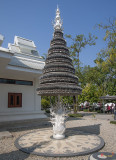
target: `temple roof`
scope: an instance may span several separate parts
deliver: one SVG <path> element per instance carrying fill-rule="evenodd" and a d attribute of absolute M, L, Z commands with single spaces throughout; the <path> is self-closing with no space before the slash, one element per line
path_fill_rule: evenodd
<path fill-rule="evenodd" d="M 4 38 L 5 37 L 0 34 L 0 47 L 2 45 Z"/>
<path fill-rule="evenodd" d="M 26 39 L 21 37 L 15 36 L 14 39 L 14 44 L 9 43 L 8 46 L 9 50 L 12 52 L 22 54 L 27 54 L 25 55 L 29 54 L 27 55 L 39 56 L 40 57 L 35 45 L 33 41 L 31 40 Z"/>
<path fill-rule="evenodd" d="M 21 37 L 15 36 L 14 39 L 14 44 L 9 43 L 7 49 L 2 47 L 0 47 L 0 53 L 2 52 L 3 56 L 4 54 L 4 57 L 6 52 L 11 55 L 10 59 L 6 65 L 7 65 L 6 68 L 12 67 L 12 69 L 16 69 L 15 67 L 17 67 L 17 69 L 20 67 L 20 69 L 24 69 L 39 70 L 41 72 L 42 72 L 42 68 L 43 70 L 45 64 L 44 60 L 40 56 L 33 41 L 31 40 L 25 39 Z"/>

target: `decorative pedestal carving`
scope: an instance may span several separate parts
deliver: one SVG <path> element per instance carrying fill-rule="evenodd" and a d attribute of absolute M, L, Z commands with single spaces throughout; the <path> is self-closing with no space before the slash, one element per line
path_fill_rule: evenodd
<path fill-rule="evenodd" d="M 50 111 L 50 113 L 52 117 L 50 118 L 51 122 L 53 125 L 53 138 L 56 139 L 64 139 L 65 137 L 64 133 L 65 133 L 66 128 L 65 123 L 67 117 L 66 114 L 66 110 L 61 103 L 62 102 L 59 102 L 57 103 L 55 108 L 51 108 Z"/>

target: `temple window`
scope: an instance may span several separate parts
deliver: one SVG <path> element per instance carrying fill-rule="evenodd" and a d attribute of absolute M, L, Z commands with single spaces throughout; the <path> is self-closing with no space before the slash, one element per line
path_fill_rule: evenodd
<path fill-rule="evenodd" d="M 27 85 L 32 86 L 33 85 L 33 81 L 28 81 L 22 80 L 8 79 L 0 78 L 0 83 L 9 84 L 23 85 Z"/>
<path fill-rule="evenodd" d="M 8 93 L 8 108 L 11 108 L 14 107 L 12 108 L 17 107 L 22 107 L 22 93 Z"/>

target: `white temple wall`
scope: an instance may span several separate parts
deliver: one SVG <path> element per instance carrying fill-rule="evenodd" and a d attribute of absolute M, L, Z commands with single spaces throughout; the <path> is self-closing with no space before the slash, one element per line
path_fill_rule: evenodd
<path fill-rule="evenodd" d="M 8 112 L 19 111 L 23 110 L 21 111 L 26 111 L 26 110 L 30 111 L 34 110 L 34 87 L 32 86 L 21 85 L 5 84 L 0 84 L 0 112 L 3 111 Z M 22 107 L 18 108 L 8 108 L 8 93 L 22 93 Z M 2 101 L 2 105 L 1 103 Z"/>
<path fill-rule="evenodd" d="M 45 64 L 41 57 L 39 55 L 35 45 L 33 41 L 32 40 L 28 40 L 24 38 L 15 36 L 14 40 L 14 44 L 8 44 L 8 49 L 6 48 L 0 47 L 0 122 L 7 121 L 23 120 L 27 119 L 46 118 L 46 116 L 42 110 L 41 112 L 41 97 L 37 95 L 36 90 L 38 88 L 39 84 L 39 77 Z M 25 84 L 30 84 L 30 85 L 23 85 L 9 84 L 10 83 L 21 83 L 20 81 L 33 81 L 33 85 L 31 87 L 31 83 L 27 82 L 21 82 Z M 14 93 L 9 95 L 9 102 L 8 99 L 8 93 Z M 22 93 L 22 97 L 20 94 L 17 93 Z M 3 42 L 3 38 L 2 36 L 2 40 Z M 4 83 L 8 83 L 8 84 L 4 84 Z M 22 102 L 21 104 L 21 100 L 22 98 Z M 8 80 L 11 79 L 11 81 Z M 13 94 L 16 93 L 18 94 Z"/>
<path fill-rule="evenodd" d="M 22 85 L 6 84 L 0 84 L 0 121 L 6 121 L 19 120 L 28 119 L 41 118 L 45 118 L 45 116 L 41 110 L 41 97 L 36 94 L 36 90 L 39 84 L 39 81 L 36 77 L 33 81 L 33 86 Z M 8 93 L 22 93 L 22 107 L 12 108 L 8 108 Z"/>
<path fill-rule="evenodd" d="M 41 109 L 41 96 L 38 96 L 36 92 L 37 87 L 38 89 L 39 83 L 39 78 L 35 78 L 34 81 L 34 109 L 38 111 L 42 110 Z"/>

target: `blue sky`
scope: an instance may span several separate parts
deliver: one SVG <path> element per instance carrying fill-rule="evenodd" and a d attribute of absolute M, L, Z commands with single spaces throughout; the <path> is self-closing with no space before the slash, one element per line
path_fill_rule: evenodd
<path fill-rule="evenodd" d="M 58 3 L 63 21 L 64 34 L 70 34 L 74 36 L 79 34 L 83 34 L 87 36 L 89 32 L 90 32 L 98 37 L 98 39 L 96 42 L 96 46 L 87 47 L 82 51 L 80 55 L 80 59 L 83 65 L 87 65 L 94 66 L 93 60 L 96 58 L 96 54 L 103 48 L 105 48 L 105 43 L 103 40 L 105 33 L 103 30 L 99 30 L 98 28 L 94 28 L 95 25 L 101 23 L 101 22 L 107 24 L 109 17 L 116 17 L 116 0 L 0 0 L 0 33 L 6 37 L 2 46 L 7 48 L 8 43 L 13 43 L 15 35 L 32 40 L 34 41 L 40 54 L 47 53 L 50 46 L 50 41 L 52 40 L 53 32 L 52 21 L 55 17 L 55 13 Z M 69 41 L 67 39 L 67 45 L 69 45 Z"/>

